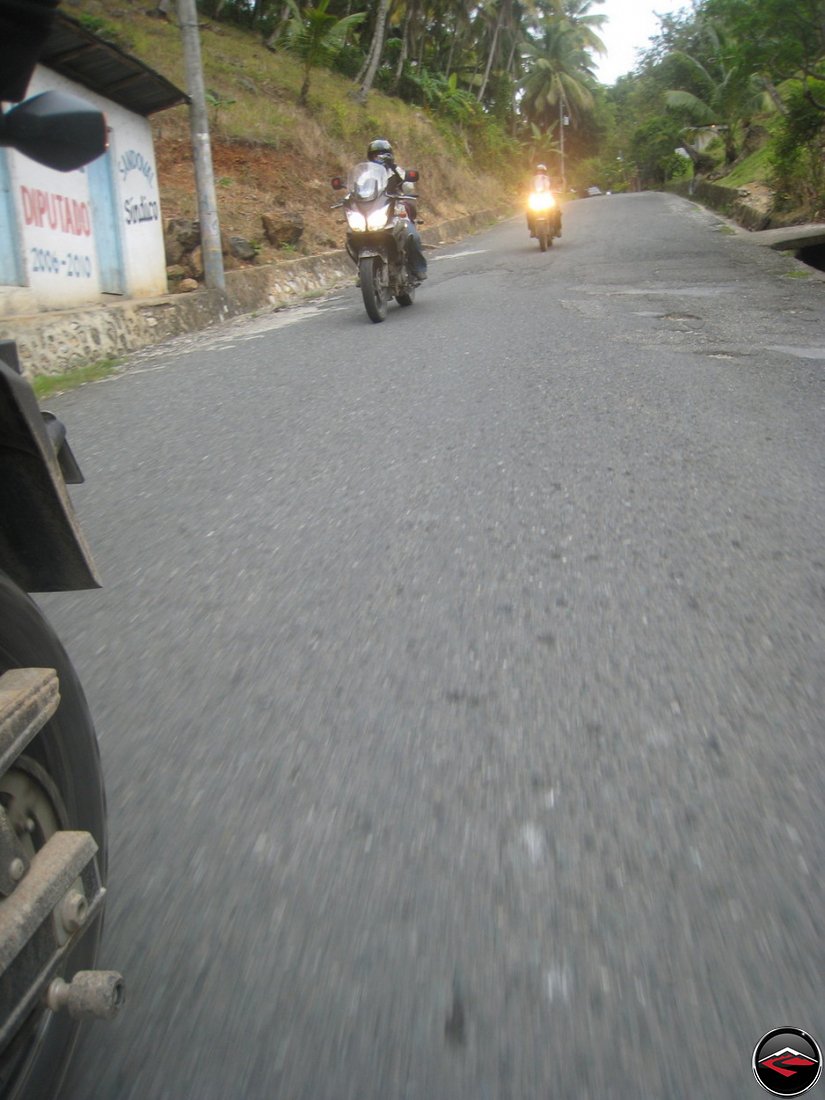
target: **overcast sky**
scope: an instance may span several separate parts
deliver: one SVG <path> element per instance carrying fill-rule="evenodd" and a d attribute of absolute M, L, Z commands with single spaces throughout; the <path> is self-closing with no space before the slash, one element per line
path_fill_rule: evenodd
<path fill-rule="evenodd" d="M 690 0 L 604 0 L 603 4 L 594 4 L 590 11 L 594 14 L 608 15 L 608 21 L 599 32 L 608 50 L 608 55 L 597 62 L 596 74 L 601 83 L 612 84 L 620 76 L 632 70 L 636 63 L 636 50 L 648 47 L 650 38 L 658 33 L 659 22 L 655 13 L 666 14 L 690 7 Z"/>

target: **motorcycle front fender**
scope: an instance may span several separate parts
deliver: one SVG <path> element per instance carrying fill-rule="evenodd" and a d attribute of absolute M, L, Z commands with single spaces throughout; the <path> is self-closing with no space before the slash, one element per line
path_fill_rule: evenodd
<path fill-rule="evenodd" d="M 387 260 L 386 250 L 373 246 L 364 246 L 356 250 L 357 260 L 365 258 L 379 258 L 386 262 Z"/>

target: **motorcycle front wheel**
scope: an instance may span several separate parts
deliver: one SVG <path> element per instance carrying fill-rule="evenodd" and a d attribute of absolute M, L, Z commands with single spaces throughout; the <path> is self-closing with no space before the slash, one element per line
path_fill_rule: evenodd
<path fill-rule="evenodd" d="M 65 650 L 33 601 L 0 573 L 0 674 L 15 668 L 51 668 L 57 671 L 61 698 L 56 713 L 0 778 L 0 801 L 11 820 L 27 820 L 32 853 L 42 847 L 56 830 L 79 830 L 91 833 L 98 845 L 98 864 L 103 886 L 106 880 L 106 810 L 98 745 L 83 691 Z M 80 1027 L 65 1011 L 55 1014 L 43 1007 L 32 1013 L 0 1058 L 0 1096 L 7 1100 L 45 1100 L 58 1094 Z M 68 980 L 78 971 L 94 969 L 102 930 L 102 914 L 86 931 L 66 961 L 62 976 Z"/>
<path fill-rule="evenodd" d="M 364 257 L 359 260 L 359 273 L 363 299 L 366 311 L 371 321 L 377 323 L 385 320 L 387 309 L 387 297 L 386 270 L 383 261 L 378 257 Z"/>
<path fill-rule="evenodd" d="M 550 238 L 546 227 L 541 227 L 538 232 L 539 247 L 542 252 L 546 251 L 549 243 L 552 244 L 552 238 Z"/>

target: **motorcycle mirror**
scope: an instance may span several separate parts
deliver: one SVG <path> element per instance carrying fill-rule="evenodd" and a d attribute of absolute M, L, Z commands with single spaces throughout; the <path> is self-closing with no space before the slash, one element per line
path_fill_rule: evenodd
<path fill-rule="evenodd" d="M 413 169 L 408 169 L 405 173 L 405 182 L 415 183 L 419 181 L 420 176 L 418 171 Z"/>
<path fill-rule="evenodd" d="M 332 178 L 331 183 L 332 188 L 336 190 L 340 190 L 345 188 L 345 184 L 341 178 L 337 176 Z"/>
<path fill-rule="evenodd" d="M 62 92 L 48 91 L 19 104 L 0 117 L 0 145 L 10 146 L 39 163 L 51 168 L 65 172 L 79 168 L 95 159 L 105 152 L 108 146 L 108 139 L 105 115 L 82 99 Z"/>

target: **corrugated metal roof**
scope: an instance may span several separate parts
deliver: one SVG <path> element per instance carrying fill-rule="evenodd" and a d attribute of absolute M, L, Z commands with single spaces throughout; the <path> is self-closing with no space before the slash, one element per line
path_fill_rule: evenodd
<path fill-rule="evenodd" d="M 189 97 L 174 85 L 141 61 L 94 34 L 72 17 L 58 10 L 55 14 L 53 26 L 40 55 L 40 63 L 95 92 L 144 117 L 158 111 L 189 102 Z"/>

